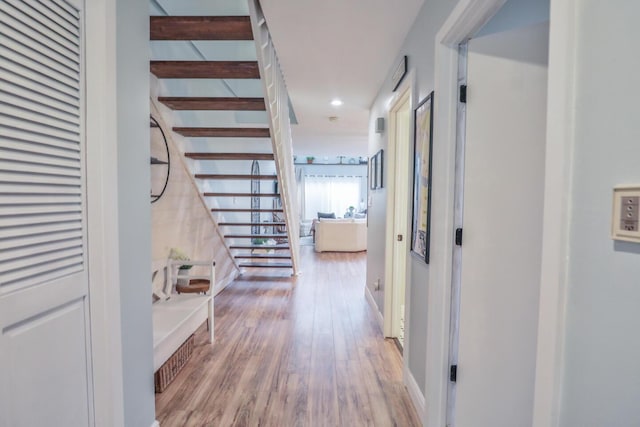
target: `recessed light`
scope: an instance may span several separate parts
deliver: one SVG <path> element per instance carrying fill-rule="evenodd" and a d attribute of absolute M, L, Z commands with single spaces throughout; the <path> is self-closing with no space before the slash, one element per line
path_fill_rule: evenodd
<path fill-rule="evenodd" d="M 334 99 L 331 101 L 331 105 L 334 106 L 339 106 L 343 105 L 343 101 L 342 101 L 339 99 Z"/>

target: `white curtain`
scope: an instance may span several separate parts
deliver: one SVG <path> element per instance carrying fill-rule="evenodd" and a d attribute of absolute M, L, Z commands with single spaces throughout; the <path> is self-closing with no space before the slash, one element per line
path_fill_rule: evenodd
<path fill-rule="evenodd" d="M 342 217 L 351 205 L 358 209 L 361 197 L 361 177 L 323 176 L 311 176 L 307 175 L 304 180 L 304 213 L 305 219 L 309 220 L 317 217 L 317 212 L 331 213 L 335 213 L 336 217 Z"/>

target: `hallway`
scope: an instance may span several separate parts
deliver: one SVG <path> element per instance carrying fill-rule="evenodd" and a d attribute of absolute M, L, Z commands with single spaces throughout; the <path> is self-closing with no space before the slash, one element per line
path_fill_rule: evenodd
<path fill-rule="evenodd" d="M 393 342 L 383 339 L 372 311 L 364 298 L 365 253 L 348 254 L 332 253 L 315 254 L 312 246 L 302 246 L 301 251 L 301 275 L 296 280 L 283 273 L 283 277 L 259 276 L 257 272 L 241 277 L 215 298 L 216 340 L 212 347 L 206 344 L 206 325 L 197 331 L 194 353 L 188 364 L 164 393 L 156 395 L 156 417 L 162 427 L 191 426 L 420 426 L 419 418 L 402 383 L 402 360 Z"/>

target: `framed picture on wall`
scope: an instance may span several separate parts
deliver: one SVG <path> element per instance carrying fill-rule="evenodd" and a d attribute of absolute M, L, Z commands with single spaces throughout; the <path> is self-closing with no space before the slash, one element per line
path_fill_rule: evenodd
<path fill-rule="evenodd" d="M 414 136 L 414 169 L 412 223 L 412 230 L 411 251 L 429 264 L 430 223 L 431 211 L 432 166 L 433 104 L 434 93 L 432 92 L 425 99 L 420 102 L 414 112 L 415 123 Z"/>
<path fill-rule="evenodd" d="M 376 189 L 376 157 L 372 156 L 369 161 L 369 188 L 372 190 Z"/>
<path fill-rule="evenodd" d="M 383 187 L 383 149 L 382 149 L 378 151 L 374 157 L 376 158 L 376 189 L 384 188 Z"/>

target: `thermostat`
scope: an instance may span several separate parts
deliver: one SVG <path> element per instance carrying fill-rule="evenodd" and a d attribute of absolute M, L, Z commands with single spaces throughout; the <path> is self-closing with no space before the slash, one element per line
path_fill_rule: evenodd
<path fill-rule="evenodd" d="M 618 186 L 614 188 L 613 197 L 612 237 L 612 239 L 640 243 L 640 185 L 632 186 Z"/>

